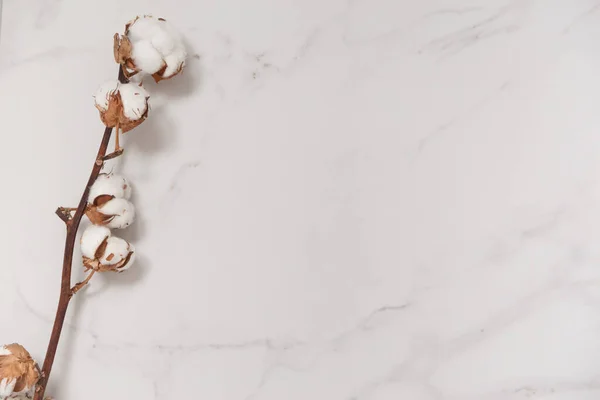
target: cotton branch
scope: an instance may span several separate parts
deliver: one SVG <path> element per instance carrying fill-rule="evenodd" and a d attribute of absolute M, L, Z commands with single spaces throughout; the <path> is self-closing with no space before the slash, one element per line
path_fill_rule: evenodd
<path fill-rule="evenodd" d="M 5 346 L 0 348 L 0 367 L 7 362 L 6 357 L 15 357 L 15 370 L 28 372 L 16 378 L 4 375 L 0 368 L 0 399 L 21 391 L 20 386 L 23 381 L 30 384 L 27 389 L 35 387 L 34 400 L 42 400 L 50 377 L 69 304 L 73 296 L 86 286 L 97 272 L 121 272 L 129 268 L 134 262 L 135 252 L 133 245 L 111 233 L 110 229 L 122 229 L 130 225 L 135 217 L 134 207 L 129 201 L 131 190 L 127 181 L 119 176 L 100 173 L 105 161 L 115 158 L 123 154 L 118 135 L 133 129 L 146 119 L 149 109 L 149 95 L 141 85 L 129 84 L 129 77 L 151 75 L 157 82 L 171 78 L 181 73 L 185 65 L 186 53 L 181 36 L 163 19 L 150 16 L 138 17 L 126 24 L 124 35 L 114 35 L 114 57 L 119 66 L 118 80 L 104 83 L 95 95 L 95 104 L 106 127 L 87 183 L 76 208 L 59 207 L 56 211 L 57 216 L 65 223 L 66 231 L 60 292 L 56 314 L 46 354 L 41 371 L 26 351 L 17 357 Z M 75 243 L 80 224 L 85 214 L 92 224 L 82 234 L 81 246 L 83 265 L 89 273 L 86 278 L 72 286 L 72 268 Z M 113 152 L 106 154 L 113 130 L 115 130 L 115 148 Z"/>
<path fill-rule="evenodd" d="M 72 296 L 71 277 L 74 249 L 77 232 L 86 208 L 90 188 L 100 173 L 103 163 L 99 164 L 94 161 L 91 173 L 78 205 L 72 218 L 68 218 L 66 213 L 62 212 L 65 209 L 58 208 L 57 213 L 66 224 L 67 230 L 63 260 L 63 265 L 60 294 L 55 319 L 42 369 L 42 376 L 38 384 L 33 400 L 40 400 L 44 399 L 45 390 L 50 376 L 68 307 Z M 113 129 L 107 127 L 104 131 L 96 159 L 94 160 L 103 159 L 106 153 Z M 120 67 L 118 78 L 120 82 L 125 83 L 128 81 Z"/>

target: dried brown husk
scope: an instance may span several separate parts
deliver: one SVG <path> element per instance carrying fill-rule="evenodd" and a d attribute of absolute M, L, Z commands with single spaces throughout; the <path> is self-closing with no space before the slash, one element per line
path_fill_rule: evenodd
<path fill-rule="evenodd" d="M 19 392 L 27 388 L 31 388 L 36 384 L 40 377 L 39 368 L 27 350 L 19 344 L 14 343 L 4 346 L 12 353 L 9 355 L 0 355 L 0 380 L 7 378 L 9 380 L 18 379 L 13 392 Z"/>
<path fill-rule="evenodd" d="M 96 104 L 96 107 L 100 113 L 100 117 L 105 126 L 112 128 L 118 127 L 123 132 L 128 132 L 141 124 L 148 116 L 149 107 L 147 106 L 143 115 L 138 120 L 131 120 L 126 117 L 124 113 L 124 109 L 119 91 L 117 89 L 108 96 L 108 108 L 104 110 Z"/>
<path fill-rule="evenodd" d="M 164 75 L 165 70 L 166 72 L 167 65 L 165 64 L 160 70 L 153 74 L 152 75 L 152 76 L 156 83 L 158 83 L 163 80 L 167 80 L 172 78 L 175 76 L 179 75 L 183 70 L 185 63 L 186 62 L 182 62 L 178 67 L 176 71 L 176 72 L 171 75 L 166 77 Z"/>
<path fill-rule="evenodd" d="M 120 124 L 119 122 L 119 127 L 123 133 L 127 132 L 134 129 L 135 128 L 145 121 L 148 115 L 149 110 L 149 106 L 147 106 L 145 111 L 139 119 L 135 120 L 130 120 L 123 114 L 122 113 Z"/>
<path fill-rule="evenodd" d="M 100 117 L 103 123 L 108 127 L 112 128 L 116 127 L 120 120 L 120 115 L 123 114 L 123 108 L 122 101 L 120 95 L 118 91 L 113 91 L 108 97 L 108 106 L 106 110 L 102 109 L 101 107 L 96 104 L 96 108 L 100 111 Z"/>
<path fill-rule="evenodd" d="M 99 210 L 99 206 L 93 204 L 89 204 L 86 208 L 86 215 L 91 222 L 95 225 L 99 225 L 103 226 L 109 223 L 114 219 L 115 215 L 107 215 L 103 213 Z"/>
<path fill-rule="evenodd" d="M 115 198 L 115 196 L 106 194 L 102 194 L 93 199 L 93 205 L 99 207 L 105 204 L 109 201 Z M 126 190 L 126 185 L 122 188 Z"/>
<path fill-rule="evenodd" d="M 104 265 L 98 260 L 105 254 L 103 253 L 96 257 L 98 258 L 93 259 L 83 256 L 83 264 L 86 270 L 93 270 L 99 272 L 106 272 L 110 271 L 115 272 L 121 272 L 119 270 L 128 264 L 134 252 L 129 252 L 127 256 L 117 264 L 109 265 Z"/>
<path fill-rule="evenodd" d="M 114 42 L 113 46 L 114 58 L 117 63 L 121 65 L 124 74 L 128 79 L 141 71 L 135 64 L 132 58 L 132 45 L 127 35 L 119 35 L 117 32 L 114 36 Z"/>

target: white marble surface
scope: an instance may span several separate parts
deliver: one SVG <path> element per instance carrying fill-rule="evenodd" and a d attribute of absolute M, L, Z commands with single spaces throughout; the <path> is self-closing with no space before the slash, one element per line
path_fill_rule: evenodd
<path fill-rule="evenodd" d="M 53 210 L 76 202 L 85 183 L 103 130 L 90 96 L 98 84 L 117 75 L 111 52 L 112 34 L 137 13 L 162 14 L 182 29 L 193 55 L 183 78 L 148 88 L 154 93 L 151 119 L 126 137 L 126 158 L 116 168 L 133 181 L 140 218 L 127 234 L 141 254 L 137 268 L 119 276 L 101 276 L 77 297 L 70 314 L 49 390 L 59 400 L 205 399 L 216 400 L 501 400 L 508 399 L 587 400 L 600 397 L 600 4 L 595 0 L 419 0 L 125 0 L 4 0 L 0 46 L 0 117 L 3 138 L 0 249 L 0 302 L 3 311 L 0 342 L 20 341 L 42 360 L 56 307 L 64 232 Z"/>

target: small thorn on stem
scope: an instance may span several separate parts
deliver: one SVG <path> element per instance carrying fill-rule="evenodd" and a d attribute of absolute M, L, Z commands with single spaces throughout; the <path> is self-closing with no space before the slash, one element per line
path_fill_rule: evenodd
<path fill-rule="evenodd" d="M 75 295 L 77 292 L 87 285 L 94 275 L 96 271 L 92 270 L 90 273 L 83 281 L 76 284 L 71 288 L 71 296 Z"/>

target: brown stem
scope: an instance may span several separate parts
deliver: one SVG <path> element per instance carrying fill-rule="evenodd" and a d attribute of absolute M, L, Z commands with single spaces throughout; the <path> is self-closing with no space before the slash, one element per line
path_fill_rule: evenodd
<path fill-rule="evenodd" d="M 115 153 L 119 151 L 120 150 L 119 137 L 119 123 L 117 122 L 115 129 Z"/>
<path fill-rule="evenodd" d="M 103 161 L 107 161 L 113 159 L 122 155 L 125 149 L 121 148 L 120 149 L 104 156 L 102 160 Z"/>
<path fill-rule="evenodd" d="M 43 400 L 45 391 L 50 375 L 55 357 L 63 326 L 69 303 L 72 296 L 71 281 L 71 274 L 74 248 L 78 229 L 86 208 L 89 191 L 91 186 L 97 178 L 101 170 L 103 163 L 94 162 L 91 173 L 76 210 L 72 217 L 65 221 L 67 231 L 64 252 L 63 265 L 60 294 L 54 323 L 42 369 L 42 377 L 38 383 L 35 395 L 33 400 Z M 106 127 L 104 132 L 96 160 L 102 160 L 105 156 L 112 132 L 112 128 Z M 120 65 L 118 78 L 120 82 L 124 83 L 129 82 L 124 75 Z"/>
<path fill-rule="evenodd" d="M 71 218 L 71 210 L 67 208 L 62 207 L 58 207 L 56 211 L 55 212 L 56 215 L 67 224 Z"/>

